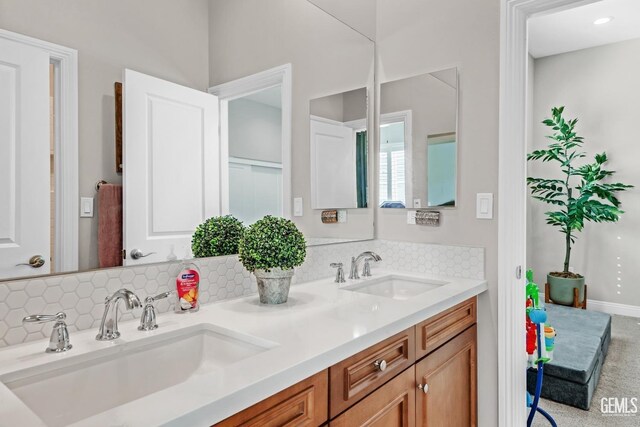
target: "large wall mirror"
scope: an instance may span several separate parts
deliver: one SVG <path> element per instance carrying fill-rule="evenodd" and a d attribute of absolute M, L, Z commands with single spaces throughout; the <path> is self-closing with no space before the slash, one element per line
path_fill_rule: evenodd
<path fill-rule="evenodd" d="M 186 255 L 194 228 L 208 217 L 230 213 L 249 224 L 268 214 L 292 218 L 311 244 L 373 239 L 373 212 L 369 195 L 373 155 L 366 139 L 366 125 L 370 120 L 374 67 L 374 42 L 306 0 L 199 0 L 186 3 L 145 1 L 108 4 L 97 0 L 67 3 L 30 0 L 3 4 L 0 23 L 0 280 L 126 265 L 173 261 Z M 335 121 L 350 129 L 349 178 L 352 182 L 344 203 L 337 200 L 314 201 L 311 172 L 310 105 L 322 97 L 340 99 L 342 109 L 337 117 L 317 110 L 317 117 Z M 323 224 L 320 213 L 326 208 L 347 210 L 347 221 L 339 224 Z M 15 74 L 27 65 L 31 67 L 26 75 Z"/>
<path fill-rule="evenodd" d="M 380 90 L 379 147 L 378 159 L 379 165 L 378 183 L 379 187 L 379 206 L 383 208 L 447 208 L 456 206 L 457 182 L 457 124 L 458 102 L 458 77 L 456 67 L 394 81 L 383 83 Z"/>

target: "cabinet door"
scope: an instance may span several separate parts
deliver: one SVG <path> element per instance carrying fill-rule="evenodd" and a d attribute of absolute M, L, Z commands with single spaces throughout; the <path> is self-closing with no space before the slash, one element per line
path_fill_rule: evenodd
<path fill-rule="evenodd" d="M 476 350 L 476 326 L 474 325 L 438 349 L 416 364 L 416 382 L 421 388 L 417 388 L 416 411 L 417 426 L 434 427 L 468 427 L 477 425 Z"/>
<path fill-rule="evenodd" d="M 382 387 L 368 396 L 348 410 L 330 422 L 330 427 L 354 427 L 358 426 L 377 427 L 415 427 L 415 368 L 412 366 Z"/>
<path fill-rule="evenodd" d="M 301 426 L 316 427 L 322 425 L 328 418 L 328 372 L 325 370 L 270 397 L 239 413 L 232 416 L 217 424 L 218 427 L 235 427 L 239 426 L 248 427 L 270 427 Z"/>

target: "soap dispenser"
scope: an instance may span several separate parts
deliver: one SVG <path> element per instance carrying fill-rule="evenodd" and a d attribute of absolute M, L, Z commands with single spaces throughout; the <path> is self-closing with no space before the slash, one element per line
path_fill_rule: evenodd
<path fill-rule="evenodd" d="M 190 249 L 186 247 L 185 252 L 185 258 L 181 261 L 180 270 L 176 278 L 176 284 L 177 302 L 175 305 L 175 313 L 195 312 L 199 310 L 199 300 L 198 302 L 199 292 L 200 274 L 199 269 L 193 261 Z"/>

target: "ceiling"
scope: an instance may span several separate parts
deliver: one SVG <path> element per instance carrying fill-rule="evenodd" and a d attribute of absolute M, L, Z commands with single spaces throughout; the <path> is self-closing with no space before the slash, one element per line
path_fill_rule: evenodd
<path fill-rule="evenodd" d="M 640 38 L 640 0 L 602 0 L 588 5 L 530 19 L 529 24 L 529 52 L 534 58 L 538 58 L 632 39 Z M 593 23 L 596 19 L 607 17 L 614 18 L 608 23 L 597 26 Z"/>

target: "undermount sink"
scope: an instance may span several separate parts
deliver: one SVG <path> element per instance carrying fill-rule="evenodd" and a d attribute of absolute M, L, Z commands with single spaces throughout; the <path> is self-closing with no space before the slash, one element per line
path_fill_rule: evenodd
<path fill-rule="evenodd" d="M 79 356 L 76 363 L 69 360 L 57 361 L 37 370 L 30 369 L 3 376 L 0 380 L 48 426 L 61 426 L 71 424 L 116 407 L 181 383 L 198 374 L 221 372 L 224 367 L 276 347 L 274 343 L 208 324 L 203 324 L 116 346 Z"/>
<path fill-rule="evenodd" d="M 416 278 L 405 276 L 393 275 L 376 278 L 364 279 L 363 283 L 359 283 L 347 286 L 341 289 L 355 292 L 373 295 L 400 300 L 406 300 L 434 289 L 447 284 L 449 282 L 427 279 Z"/>

